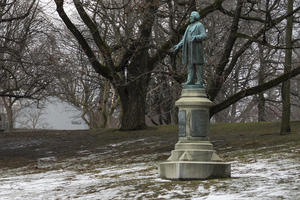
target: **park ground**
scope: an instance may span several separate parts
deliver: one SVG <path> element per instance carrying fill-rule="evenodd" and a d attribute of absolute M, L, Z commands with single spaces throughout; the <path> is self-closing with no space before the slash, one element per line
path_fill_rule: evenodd
<path fill-rule="evenodd" d="M 28 132 L 0 133 L 0 199 L 31 199 L 124 199 L 273 199 L 300 199 L 300 121 L 291 122 L 292 134 L 279 135 L 280 122 L 220 124 L 211 124 L 210 140 L 218 154 L 225 162 L 231 163 L 232 177 L 225 179 L 216 179 L 192 181 L 171 181 L 158 178 L 158 163 L 165 162 L 178 139 L 178 126 L 163 126 L 151 127 L 147 130 L 122 132 L 112 129 L 77 131 L 34 131 Z"/>

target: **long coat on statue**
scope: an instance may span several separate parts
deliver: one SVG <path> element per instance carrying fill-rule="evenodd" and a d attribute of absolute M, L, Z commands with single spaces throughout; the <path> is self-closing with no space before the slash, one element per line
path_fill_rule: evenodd
<path fill-rule="evenodd" d="M 203 24 L 198 21 L 188 26 L 185 32 L 183 39 L 178 43 L 179 47 L 182 47 L 182 63 L 185 64 L 204 64 L 205 62 L 204 48 L 202 42 L 206 37 L 206 34 L 205 29 Z M 191 40 L 190 36 L 195 36 L 196 40 L 189 44 L 187 43 Z"/>

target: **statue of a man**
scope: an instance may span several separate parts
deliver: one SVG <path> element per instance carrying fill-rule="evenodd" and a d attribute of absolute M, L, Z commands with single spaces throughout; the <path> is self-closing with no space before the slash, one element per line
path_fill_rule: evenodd
<path fill-rule="evenodd" d="M 174 47 L 174 51 L 175 51 L 181 47 L 183 48 L 182 53 L 182 63 L 188 65 L 188 75 L 187 82 L 182 84 L 185 85 L 194 85 L 192 84 L 200 85 L 200 87 L 204 87 L 203 84 L 203 76 L 204 74 L 203 69 L 203 65 L 205 62 L 204 50 L 202 42 L 206 37 L 206 32 L 203 24 L 199 22 L 200 18 L 199 12 L 193 11 L 190 16 L 190 23 L 191 23 L 187 28 L 184 35 L 182 40 L 176 45 Z M 195 84 L 194 80 L 195 72 L 195 68 L 196 70 L 197 77 L 197 81 Z"/>

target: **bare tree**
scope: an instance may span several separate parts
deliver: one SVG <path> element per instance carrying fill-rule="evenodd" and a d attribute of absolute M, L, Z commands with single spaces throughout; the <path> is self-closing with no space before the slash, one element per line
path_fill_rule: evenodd
<path fill-rule="evenodd" d="M 70 103 L 82 111 L 81 117 L 91 129 L 95 129 L 109 127 L 115 127 L 118 123 L 118 115 L 120 115 L 119 106 L 119 96 L 118 96 L 108 80 L 104 78 L 94 71 L 90 63 L 79 46 L 75 38 L 69 33 L 65 31 L 60 31 L 61 33 L 59 38 L 60 44 L 60 50 L 61 60 L 56 62 L 57 72 L 52 76 L 56 79 L 51 85 L 51 91 L 48 93 L 61 99 L 62 100 Z M 118 110 L 115 115 L 115 110 Z"/>
<path fill-rule="evenodd" d="M 150 72 L 154 69 L 149 63 L 149 57 L 150 39 L 156 11 L 160 1 L 117 1 L 91 1 L 87 4 L 78 0 L 74 0 L 73 3 L 82 21 L 85 25 L 93 39 L 94 49 L 90 43 L 87 36 L 86 38 L 70 19 L 64 9 L 64 1 L 55 1 L 57 7 L 57 11 L 63 21 L 76 38 L 89 59 L 95 71 L 110 81 L 119 94 L 122 104 L 122 121 L 121 130 L 145 128 L 145 111 L 147 87 L 150 80 Z M 113 33 L 108 31 L 113 29 Z"/>
<path fill-rule="evenodd" d="M 280 133 L 287 133 L 291 132 L 290 121 L 291 112 L 290 93 L 290 80 L 288 80 L 282 83 L 282 110 L 281 129 Z M 287 18 L 286 33 L 286 38 L 285 40 L 286 44 L 285 57 L 285 61 L 284 72 L 286 73 L 291 71 L 292 67 L 292 48 L 293 44 L 292 40 L 293 30 L 293 15 L 292 15 Z M 287 12 L 290 13 L 293 11 L 293 0 L 288 0 L 287 4 L 288 4 L 287 8 Z"/>
<path fill-rule="evenodd" d="M 249 2 L 237 1 L 234 12 L 226 9 L 226 4 L 222 5 L 223 1 L 218 4 L 217 9 L 221 11 L 224 14 L 231 17 L 232 21 L 228 35 L 225 39 L 224 46 L 224 50 L 220 52 L 220 55 L 213 73 L 208 86 L 208 94 L 210 99 L 214 101 L 233 71 L 242 56 L 247 52 L 249 48 L 255 44 L 261 44 L 276 49 L 285 49 L 281 41 L 267 38 L 272 30 L 281 30 L 284 25 L 284 19 L 296 12 L 300 9 L 299 6 L 290 13 L 285 12 L 278 12 L 282 6 L 277 0 L 264 11 L 264 2 Z M 254 86 L 253 83 L 243 90 L 237 91 L 237 93 L 217 104 L 211 108 L 211 116 L 220 111 L 228 107 L 237 101 L 243 98 L 271 88 L 279 84 L 283 81 L 295 76 L 299 74 L 299 69 L 297 68 L 290 72 L 282 75 L 278 73 L 274 79 L 260 85 Z M 277 32 L 278 36 L 283 32 Z M 276 34 L 272 35 L 276 38 Z"/>
<path fill-rule="evenodd" d="M 23 114 L 22 119 L 23 120 L 17 121 L 19 124 L 20 129 L 21 128 L 34 130 L 41 129 L 49 129 L 51 128 L 49 124 L 46 121 L 45 123 L 45 118 L 43 118 L 44 110 L 41 108 L 36 108 L 34 109 L 24 109 L 26 113 Z"/>
<path fill-rule="evenodd" d="M 171 47 L 180 40 L 188 24 L 187 17 L 191 11 L 196 9 L 202 17 L 203 22 L 208 30 L 209 37 L 206 44 L 208 50 L 206 70 L 206 77 L 207 93 L 210 99 L 216 103 L 211 109 L 211 116 L 230 106 L 243 98 L 248 97 L 250 102 L 254 102 L 254 98 L 249 96 L 256 94 L 271 88 L 300 73 L 300 69 L 296 68 L 287 73 L 277 72 L 273 79 L 258 85 L 252 72 L 258 69 L 254 66 L 249 69 L 244 68 L 237 70 L 246 59 L 242 61 L 243 55 L 251 59 L 247 63 L 248 67 L 255 63 L 254 58 L 250 56 L 251 49 L 257 49 L 258 44 L 277 49 L 283 49 L 284 45 L 278 36 L 282 33 L 285 19 L 300 10 L 299 5 L 290 14 L 282 9 L 284 5 L 279 1 L 244 1 L 240 0 L 234 1 L 229 0 L 203 1 L 155 1 L 143 0 L 133 1 L 129 0 L 119 1 L 112 0 L 100 1 L 95 0 L 89 1 L 81 1 L 77 0 L 69 1 L 54 0 L 57 7 L 57 12 L 64 23 L 77 40 L 96 72 L 111 82 L 120 97 L 122 108 L 121 130 L 145 128 L 145 121 L 147 88 L 155 69 L 162 69 L 157 67 L 169 56 L 170 60 L 165 63 L 170 66 L 165 73 L 169 74 L 180 83 L 184 80 L 184 70 L 176 65 L 181 56 L 177 52 L 172 52 Z M 226 99 L 220 98 L 223 89 L 235 72 L 239 72 L 238 77 L 242 77 L 236 85 L 241 87 L 232 94 L 228 94 Z M 73 5 L 81 20 L 77 20 L 64 10 L 64 4 Z M 253 108 L 243 107 L 249 112 Z M 214 27 L 217 23 L 218 27 Z"/>
<path fill-rule="evenodd" d="M 50 67 L 52 58 L 51 53 L 55 45 L 54 39 L 48 30 L 41 30 L 47 21 L 43 18 L 42 11 L 35 0 L 29 1 L 5 1 L 1 3 L 0 13 L 1 17 L 0 24 L 2 30 L 0 34 L 0 95 L 6 110 L 8 117 L 10 132 L 13 128 L 13 107 L 21 98 L 32 98 L 39 99 L 43 97 L 43 93 L 48 85 L 54 79 L 48 75 L 52 72 Z"/>

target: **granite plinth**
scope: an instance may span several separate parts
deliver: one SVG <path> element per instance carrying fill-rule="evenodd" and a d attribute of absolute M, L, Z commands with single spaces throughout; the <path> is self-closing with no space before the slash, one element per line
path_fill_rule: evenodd
<path fill-rule="evenodd" d="M 196 84 L 188 85 L 184 84 L 182 85 L 183 89 L 205 89 L 205 86 L 204 85 Z"/>
<path fill-rule="evenodd" d="M 219 162 L 209 162 L 193 161 L 195 162 L 189 161 L 173 161 L 171 162 L 167 162 L 160 164 L 159 165 L 159 177 L 164 179 L 179 180 L 203 180 L 215 178 L 229 178 L 231 175 L 231 168 L 230 164 L 223 163 Z"/>
<path fill-rule="evenodd" d="M 158 165 L 160 179 L 161 178 L 175 180 L 191 180 L 215 178 L 227 178 L 231 177 L 231 165 L 227 163 L 224 163 L 213 149 L 213 145 L 209 141 L 209 110 L 213 103 L 208 99 L 207 99 L 205 90 L 201 88 L 189 88 L 187 89 L 183 89 L 181 98 L 174 104 L 179 108 L 179 140 L 167 161 Z"/>

